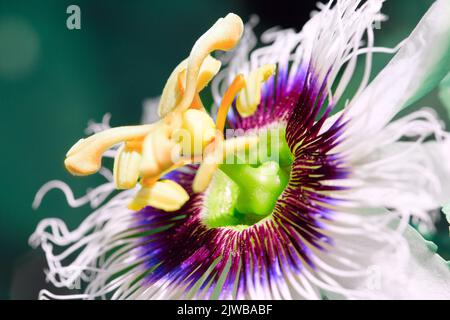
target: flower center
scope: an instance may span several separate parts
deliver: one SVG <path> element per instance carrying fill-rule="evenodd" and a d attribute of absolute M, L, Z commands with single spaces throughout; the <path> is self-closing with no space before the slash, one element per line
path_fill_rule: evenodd
<path fill-rule="evenodd" d="M 223 163 L 215 174 L 206 195 L 205 204 L 205 209 L 202 216 L 205 224 L 210 227 L 233 227 L 244 228 L 252 225 L 270 216 L 280 195 L 288 184 L 293 160 L 293 156 L 286 142 L 284 126 L 274 129 L 260 130 L 258 146 L 251 148 L 245 155 L 235 156 L 239 159 L 231 159 L 230 163 Z"/>

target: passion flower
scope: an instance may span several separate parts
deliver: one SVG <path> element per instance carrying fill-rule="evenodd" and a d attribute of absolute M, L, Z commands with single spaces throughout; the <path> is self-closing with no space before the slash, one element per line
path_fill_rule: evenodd
<path fill-rule="evenodd" d="M 44 249 L 49 265 L 46 278 L 55 285 L 70 287 L 80 281 L 85 283 L 84 292 L 64 298 L 152 299 L 157 298 L 235 299 L 406 298 L 450 298 L 450 271 L 446 262 L 435 253 L 435 245 L 424 240 L 409 224 L 410 220 L 422 226 L 433 226 L 431 211 L 439 209 L 450 197 L 450 137 L 431 110 L 423 109 L 393 121 L 394 116 L 436 86 L 450 69 L 450 1 L 437 0 L 410 36 L 395 49 L 375 47 L 373 27 L 386 18 L 380 12 L 383 1 L 338 0 L 323 4 L 301 31 L 271 29 L 262 35 L 260 48 L 254 49 L 257 41 L 252 31 L 253 20 L 244 27 L 240 18 L 232 13 L 218 20 L 194 45 L 189 57 L 177 66 L 170 76 L 159 100 L 159 120 L 152 124 L 106 129 L 78 142 L 67 154 L 65 165 L 74 175 L 87 175 L 101 170 L 109 182 L 93 190 L 85 198 L 74 200 L 69 188 L 60 182 L 51 182 L 38 193 L 35 205 L 39 205 L 44 194 L 53 187 L 62 188 L 73 207 L 90 201 L 97 209 L 75 230 L 69 231 L 62 221 L 53 219 L 42 220 L 29 242 Z M 362 55 L 365 59 L 365 70 L 358 89 L 351 100 L 342 103 L 341 98 Z M 398 53 L 370 84 L 372 55 L 377 52 Z M 211 80 L 216 107 L 211 115 L 204 109 L 200 93 Z M 101 168 L 102 155 L 115 156 L 114 175 Z M 115 189 L 126 189 L 101 206 L 102 201 Z M 215 50 L 229 51 L 218 60 L 210 55 Z M 61 297 L 42 290 L 41 298 Z M 55 253 L 54 246 L 63 247 L 63 252 Z M 219 72 L 223 60 L 227 67 Z M 341 102 L 343 110 L 336 109 Z"/>

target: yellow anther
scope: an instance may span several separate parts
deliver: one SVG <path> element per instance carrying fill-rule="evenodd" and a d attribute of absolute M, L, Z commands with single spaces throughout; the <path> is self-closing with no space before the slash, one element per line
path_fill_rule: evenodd
<path fill-rule="evenodd" d="M 201 164 L 197 172 L 193 182 L 193 192 L 197 193 L 205 191 L 209 184 L 223 157 L 222 150 L 223 152 L 223 136 L 221 132 L 217 132 L 215 141 L 210 144 L 205 150 L 205 155 Z"/>
<path fill-rule="evenodd" d="M 101 160 L 103 153 L 114 145 L 124 141 L 137 140 L 142 139 L 155 128 L 154 124 L 149 125 L 133 126 L 115 128 L 103 131 L 87 138 L 79 140 L 68 152 L 64 163 L 67 170 L 74 175 L 89 175 L 98 171 L 101 166 Z"/>
<path fill-rule="evenodd" d="M 180 143 L 183 156 L 189 157 L 203 154 L 203 150 L 214 138 L 216 133 L 215 124 L 211 117 L 206 112 L 194 109 L 187 109 L 182 116 L 182 124 L 180 129 L 174 132 L 173 137 Z"/>
<path fill-rule="evenodd" d="M 184 59 L 174 70 L 167 81 L 162 93 L 159 104 L 158 111 L 159 115 L 163 117 L 173 110 L 183 97 L 186 86 L 186 77 L 187 73 L 188 59 Z M 220 61 L 208 55 L 203 62 L 200 69 L 196 83 L 195 91 L 197 93 L 203 90 L 217 73 L 220 69 L 221 65 Z"/>
<path fill-rule="evenodd" d="M 275 73 L 276 67 L 274 64 L 266 64 L 255 70 L 250 73 L 246 79 L 246 86 L 240 93 L 237 100 L 237 110 L 242 117 L 247 117 L 253 114 L 256 110 L 261 100 L 261 87 L 262 83 L 266 81 Z"/>
<path fill-rule="evenodd" d="M 205 191 L 218 167 L 228 156 L 237 154 L 239 151 L 246 150 L 257 145 L 258 141 L 258 136 L 246 136 L 223 140 L 222 134 L 219 135 L 216 135 L 216 140 L 209 145 L 205 150 L 205 156 L 195 176 L 193 184 L 193 191 L 197 193 Z"/>
<path fill-rule="evenodd" d="M 137 142 L 127 142 L 122 145 L 119 150 L 115 158 L 114 167 L 114 180 L 116 189 L 129 189 L 133 188 L 136 184 L 139 178 L 140 168 L 142 158 L 141 151 L 141 147 L 142 141 Z"/>
<path fill-rule="evenodd" d="M 164 123 L 160 123 L 154 131 L 145 138 L 142 147 L 142 159 L 140 169 L 140 173 L 142 177 L 151 177 L 160 176 L 160 174 L 172 166 L 178 160 L 177 157 L 181 152 L 180 147 L 171 137 L 172 133 L 172 128 Z"/>
<path fill-rule="evenodd" d="M 215 76 L 219 72 L 221 65 L 221 61 L 214 58 L 209 55 L 207 55 L 201 66 L 196 82 L 196 93 L 201 92 L 209 83 Z M 186 81 L 187 73 L 184 79 L 184 86 L 186 89 Z"/>
<path fill-rule="evenodd" d="M 243 23 L 240 17 L 231 13 L 225 17 L 220 19 L 204 34 L 197 40 L 191 51 L 188 61 L 185 92 L 181 100 L 176 107 L 179 111 L 184 111 L 190 106 L 196 92 L 197 83 L 203 62 L 212 51 L 219 50 L 229 50 L 235 47 L 242 35 L 243 31 Z"/>
<path fill-rule="evenodd" d="M 235 97 L 238 93 L 245 85 L 245 80 L 243 76 L 239 74 L 233 81 L 226 91 L 223 97 L 220 105 L 218 111 L 216 121 L 217 130 L 221 132 L 225 129 L 224 128 L 228 111 Z"/>
<path fill-rule="evenodd" d="M 138 192 L 133 200 L 129 205 L 129 209 L 137 211 L 147 206 L 151 206 L 155 208 L 170 212 L 178 210 L 189 200 L 189 196 L 182 186 L 175 182 L 170 180 L 161 180 L 163 181 L 158 181 L 149 186 L 143 186 L 142 189 Z"/>

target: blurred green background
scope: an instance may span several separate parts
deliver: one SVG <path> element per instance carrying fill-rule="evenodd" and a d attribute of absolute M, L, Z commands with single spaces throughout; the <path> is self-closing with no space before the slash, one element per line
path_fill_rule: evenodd
<path fill-rule="evenodd" d="M 0 299 L 36 298 L 38 289 L 44 285 L 43 269 L 45 265 L 40 250 L 30 250 L 27 241 L 39 221 L 46 217 L 60 217 L 73 228 L 91 211 L 88 206 L 76 209 L 69 209 L 62 193 L 56 190 L 49 193 L 38 211 L 30 209 L 36 190 L 48 180 L 60 179 L 72 185 L 76 197 L 83 195 L 87 188 L 103 182 L 102 176 L 73 179 L 63 168 L 64 155 L 70 146 L 83 135 L 88 119 L 100 121 L 105 113 L 111 112 L 113 126 L 135 124 L 140 121 L 143 101 L 147 98 L 159 95 L 170 72 L 187 55 L 194 41 L 218 18 L 232 11 L 247 20 L 253 12 L 261 17 L 258 31 L 277 25 L 299 29 L 308 17 L 316 1 L 293 2 L 284 0 L 271 1 L 205 0 L 181 1 L 158 1 L 82 0 L 74 1 L 0 0 L 0 85 L 1 135 L 4 147 L 1 152 L 0 205 Z M 389 1 L 383 10 L 390 18 L 377 33 L 377 44 L 393 47 L 409 33 L 433 1 L 429 0 L 401 1 Z M 81 9 L 81 30 L 67 30 L 66 25 L 66 7 L 76 3 Z M 439 243 L 441 254 L 449 258 L 450 248 L 447 238 L 447 230 L 443 224 L 439 226 L 441 233 L 434 239 Z M 417 104 L 435 106 L 442 115 L 446 115 L 436 91 Z M 375 59 L 375 72 L 388 61 L 388 56 L 378 55 Z"/>

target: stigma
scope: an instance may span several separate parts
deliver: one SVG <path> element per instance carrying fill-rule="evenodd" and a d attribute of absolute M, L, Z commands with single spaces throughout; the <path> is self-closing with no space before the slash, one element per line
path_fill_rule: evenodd
<path fill-rule="evenodd" d="M 74 175 L 84 176 L 95 173 L 101 168 L 102 156 L 109 149 L 117 144 L 121 144 L 115 157 L 113 173 L 116 190 L 139 188 L 134 199 L 128 207 L 132 210 L 140 210 L 148 205 L 167 212 L 179 210 L 189 199 L 189 195 L 183 187 L 174 181 L 162 179 L 166 174 L 185 165 L 199 163 L 192 189 L 196 193 L 206 191 L 214 174 L 224 159 L 237 152 L 250 149 L 258 144 L 258 137 L 253 135 L 224 140 L 223 132 L 228 111 L 235 99 L 237 111 L 244 117 L 248 117 L 256 111 L 261 99 L 261 84 L 275 73 L 275 64 L 264 65 L 245 76 L 241 74 L 237 76 L 226 91 L 219 107 L 216 122 L 206 111 L 201 100 L 200 93 L 220 70 L 221 62 L 210 55 L 213 51 L 220 50 L 225 51 L 233 49 L 238 43 L 243 33 L 243 22 L 237 15 L 231 13 L 220 19 L 204 34 L 196 41 L 188 57 L 175 68 L 169 77 L 162 92 L 157 112 L 162 119 L 153 124 L 112 128 L 78 141 L 68 152 L 64 163 L 67 170 Z"/>

